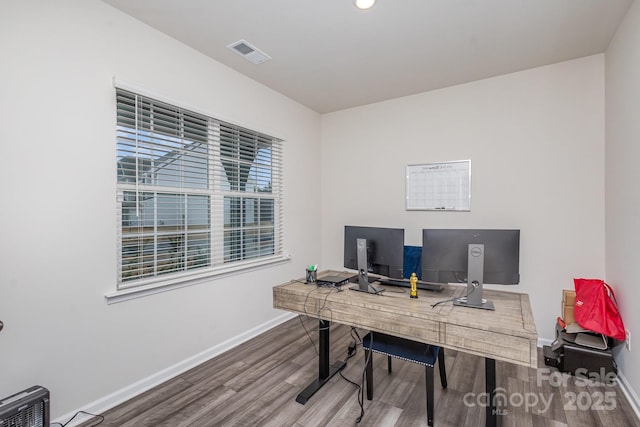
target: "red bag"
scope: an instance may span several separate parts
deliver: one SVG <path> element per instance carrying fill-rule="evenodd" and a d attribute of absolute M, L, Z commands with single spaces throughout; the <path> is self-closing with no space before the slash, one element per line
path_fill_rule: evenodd
<path fill-rule="evenodd" d="M 613 289 L 603 281 L 598 279 L 580 279 L 574 279 L 576 294 L 574 313 L 574 318 L 579 325 L 584 328 L 613 338 L 617 340 L 624 341 L 626 337 L 625 328 L 617 307 L 617 303 Z"/>

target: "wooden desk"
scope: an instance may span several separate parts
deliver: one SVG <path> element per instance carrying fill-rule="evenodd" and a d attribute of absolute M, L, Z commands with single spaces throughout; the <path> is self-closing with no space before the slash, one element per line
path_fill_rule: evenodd
<path fill-rule="evenodd" d="M 298 396 L 297 401 L 303 404 L 319 388 L 345 365 L 341 361 L 329 366 L 329 321 L 336 322 L 364 329 L 385 333 L 485 357 L 486 390 L 493 397 L 495 390 L 495 359 L 520 365 L 537 368 L 537 334 L 528 295 L 514 292 L 484 290 L 484 298 L 492 300 L 497 308 L 493 311 L 455 306 L 449 301 L 432 308 L 431 305 L 442 300 L 462 296 L 467 288 L 462 286 L 448 286 L 441 292 L 418 291 L 419 299 L 409 299 L 408 293 L 393 293 L 399 288 L 390 288 L 390 292 L 378 295 L 348 290 L 345 284 L 343 292 L 308 284 L 302 278 L 273 287 L 273 307 L 318 318 L 320 336 L 319 377 Z M 497 418 L 495 408 L 487 406 L 487 426 L 497 426 Z M 349 278 L 353 273 L 326 271 L 319 274 L 319 278 L 328 275 L 342 275 Z"/>

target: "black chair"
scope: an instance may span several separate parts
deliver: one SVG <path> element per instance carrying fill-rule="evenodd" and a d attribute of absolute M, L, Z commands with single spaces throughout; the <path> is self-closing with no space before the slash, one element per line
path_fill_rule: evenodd
<path fill-rule="evenodd" d="M 372 401 L 373 395 L 373 375 L 372 352 L 388 355 L 388 372 L 392 371 L 392 357 L 420 364 L 425 366 L 427 411 L 428 426 L 433 426 L 434 410 L 434 374 L 433 369 L 437 359 L 439 366 L 440 378 L 442 387 L 446 389 L 447 385 L 444 357 L 444 350 L 439 347 L 381 333 L 370 332 L 362 340 L 365 356 L 366 365 L 365 372 L 367 399 Z"/>

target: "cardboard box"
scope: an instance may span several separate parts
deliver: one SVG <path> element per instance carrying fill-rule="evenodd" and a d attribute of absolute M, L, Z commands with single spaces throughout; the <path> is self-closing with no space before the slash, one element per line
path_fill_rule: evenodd
<path fill-rule="evenodd" d="M 575 297 L 575 291 L 571 290 L 563 289 L 562 308 L 562 313 L 563 319 L 567 325 L 575 323 L 574 313 Z"/>

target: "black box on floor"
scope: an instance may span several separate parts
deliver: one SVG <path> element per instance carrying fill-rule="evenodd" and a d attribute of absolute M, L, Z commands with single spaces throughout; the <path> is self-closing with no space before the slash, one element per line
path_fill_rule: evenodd
<path fill-rule="evenodd" d="M 617 367 L 611 350 L 598 350 L 568 343 L 564 343 L 563 352 L 559 369 L 564 372 L 567 372 L 578 376 L 591 378 L 603 382 L 610 382 L 604 377 L 608 374 L 617 374 Z"/>
<path fill-rule="evenodd" d="M 564 328 L 557 324 L 556 327 L 556 339 L 551 346 L 543 346 L 543 353 L 545 365 L 555 367 L 562 372 L 569 373 L 578 377 L 589 379 L 607 384 L 611 383 L 617 374 L 617 366 L 615 362 L 611 348 L 604 349 L 598 349 L 574 343 L 577 334 L 571 334 L 566 332 Z"/>
<path fill-rule="evenodd" d="M 545 365 L 558 368 L 561 362 L 561 357 L 559 353 L 552 350 L 551 346 L 545 345 L 543 348 L 543 353 Z"/>

